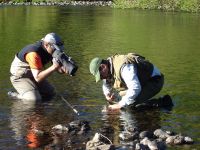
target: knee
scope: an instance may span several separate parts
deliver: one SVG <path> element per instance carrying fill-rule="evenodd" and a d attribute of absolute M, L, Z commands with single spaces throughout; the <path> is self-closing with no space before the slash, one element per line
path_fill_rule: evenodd
<path fill-rule="evenodd" d="M 20 99 L 27 100 L 32 100 L 36 101 L 37 100 L 41 100 L 42 98 L 39 92 L 40 91 L 34 90 L 30 91 L 28 91 L 21 95 L 20 94 Z"/>

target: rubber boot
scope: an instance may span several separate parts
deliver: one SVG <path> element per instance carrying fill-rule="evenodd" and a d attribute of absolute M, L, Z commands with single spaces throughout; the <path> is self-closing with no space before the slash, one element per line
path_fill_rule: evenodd
<path fill-rule="evenodd" d="M 168 108 L 173 106 L 173 103 L 171 97 L 169 95 L 165 95 L 165 96 L 155 99 L 151 99 L 146 101 L 146 102 L 138 104 L 134 106 L 134 109 L 139 110 L 144 110 L 148 109 L 157 108 L 163 107 L 164 108 Z"/>
<path fill-rule="evenodd" d="M 151 99 L 146 102 L 147 104 L 148 105 L 152 107 L 169 107 L 173 106 L 173 103 L 171 97 L 168 95 L 166 95 L 157 99 Z"/>

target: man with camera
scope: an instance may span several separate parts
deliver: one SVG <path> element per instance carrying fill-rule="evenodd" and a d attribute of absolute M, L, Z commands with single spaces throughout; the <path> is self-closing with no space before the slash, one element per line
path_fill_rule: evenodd
<path fill-rule="evenodd" d="M 14 59 L 11 65 L 10 72 L 11 74 L 10 79 L 12 84 L 17 92 L 8 92 L 8 95 L 19 99 L 30 100 L 40 100 L 44 98 L 50 98 L 54 96 L 55 92 L 54 87 L 45 79 L 49 76 L 54 72 L 57 71 L 61 73 L 65 73 L 73 76 L 77 69 L 76 65 L 74 63 L 68 56 L 64 54 L 63 49 L 64 51 L 64 46 L 63 42 L 59 36 L 55 33 L 49 33 L 41 40 L 33 44 L 28 45 L 22 49 L 19 53 L 16 54 Z M 51 61 L 52 65 L 45 69 L 44 70 L 44 66 Z"/>

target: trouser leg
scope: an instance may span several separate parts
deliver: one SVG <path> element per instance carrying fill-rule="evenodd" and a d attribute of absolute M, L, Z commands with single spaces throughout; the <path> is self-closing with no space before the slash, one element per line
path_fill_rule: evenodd
<path fill-rule="evenodd" d="M 140 93 L 137 97 L 134 104 L 135 105 L 142 103 L 148 102 L 147 101 L 158 93 L 159 93 L 163 86 L 164 82 L 164 77 L 162 74 L 161 77 L 157 78 L 153 78 L 146 83 L 142 88 L 141 92 Z"/>
<path fill-rule="evenodd" d="M 43 99 L 50 98 L 51 98 L 56 94 L 55 89 L 47 80 L 44 80 L 39 83 L 38 84 L 38 88 L 41 95 Z"/>
<path fill-rule="evenodd" d="M 11 76 L 10 79 L 13 86 L 19 94 L 18 97 L 19 99 L 30 100 L 41 100 L 41 96 L 37 86 L 35 82 L 29 78 L 18 78 L 14 76 Z"/>
<path fill-rule="evenodd" d="M 34 79 L 28 78 L 18 78 L 14 76 L 11 76 L 10 79 L 13 86 L 19 94 L 18 97 L 19 99 L 30 100 L 41 100 L 43 98 L 50 98 L 54 96 L 55 94 L 55 92 L 54 87 L 46 80 L 41 81 L 43 82 L 37 83 L 36 83 Z"/>

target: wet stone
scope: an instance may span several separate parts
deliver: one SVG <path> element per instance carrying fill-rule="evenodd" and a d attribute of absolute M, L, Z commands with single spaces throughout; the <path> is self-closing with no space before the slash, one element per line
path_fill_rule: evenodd
<path fill-rule="evenodd" d="M 149 138 L 153 138 L 153 133 L 149 131 L 143 131 L 139 134 L 139 138 L 142 139 L 146 137 Z"/>
<path fill-rule="evenodd" d="M 104 136 L 99 133 L 96 133 L 93 138 L 93 139 L 87 142 L 86 146 L 86 150 L 115 150 L 115 147 L 112 143 L 108 144 L 105 142 L 104 143 L 105 138 L 104 140 L 105 137 L 109 142 L 111 141 Z"/>
<path fill-rule="evenodd" d="M 163 150 L 167 149 L 167 144 L 168 146 L 187 144 L 192 144 L 194 143 L 193 139 L 187 136 L 184 136 L 180 134 L 176 134 L 173 132 L 169 131 L 165 131 L 161 129 L 157 129 L 154 131 L 145 131 L 139 132 L 138 128 L 132 127 L 126 127 L 124 132 L 123 130 L 119 135 L 120 140 L 120 144 L 126 146 L 124 147 L 125 148 L 121 147 L 116 148 L 112 143 L 112 141 L 105 136 L 104 137 L 104 133 L 96 133 L 92 139 L 88 141 L 88 138 L 83 138 L 86 136 L 79 136 L 81 135 L 85 135 L 85 132 L 86 134 L 88 130 L 90 130 L 89 122 L 85 121 L 77 120 L 65 125 L 57 125 L 52 128 L 53 138 L 52 136 L 53 141 L 51 145 L 49 145 L 50 148 L 55 147 L 59 147 L 59 146 L 67 148 L 71 148 L 74 143 L 74 140 L 79 139 L 84 146 L 86 150 L 124 150 L 128 149 L 141 150 Z M 110 126 L 105 126 L 107 127 L 100 129 L 106 134 L 110 133 Z M 40 134 L 39 130 L 37 134 Z M 77 138 L 81 137 L 80 139 Z"/>
<path fill-rule="evenodd" d="M 168 137 L 170 136 L 164 131 L 160 129 L 156 129 L 154 132 L 154 134 L 155 136 L 164 140 Z"/>
<path fill-rule="evenodd" d="M 52 131 L 53 135 L 58 134 L 63 134 L 68 133 L 69 129 L 69 128 L 60 124 L 55 126 L 52 128 Z"/>
<path fill-rule="evenodd" d="M 175 145 L 188 144 L 192 144 L 194 141 L 189 137 L 185 137 L 180 134 L 176 134 L 173 132 L 169 131 L 165 131 L 161 129 L 157 129 L 153 132 L 147 131 L 138 132 L 138 136 L 134 138 L 133 137 L 133 133 L 126 131 L 122 132 L 119 136 L 121 140 L 123 140 L 121 141 L 122 145 L 124 140 L 126 144 L 128 142 L 129 142 L 133 140 L 134 142 L 135 143 L 131 146 L 135 147 L 132 149 L 136 149 L 140 150 L 144 149 L 153 150 L 163 150 L 167 149 L 167 145 L 165 144 Z"/>
<path fill-rule="evenodd" d="M 142 144 L 146 146 L 151 150 L 155 150 L 159 148 L 158 147 L 156 141 L 152 141 L 146 137 L 140 141 L 140 144 Z"/>
<path fill-rule="evenodd" d="M 133 140 L 133 135 L 129 133 L 125 132 L 119 134 L 120 139 L 125 141 L 129 140 Z"/>
<path fill-rule="evenodd" d="M 156 140 L 158 149 L 161 150 L 165 150 L 166 148 L 166 143 L 164 141 L 157 139 Z"/>
<path fill-rule="evenodd" d="M 166 140 L 166 144 L 174 144 L 174 142 L 175 136 L 169 136 Z"/>
<path fill-rule="evenodd" d="M 136 127 L 128 127 L 125 129 L 129 132 L 136 132 L 137 131 L 138 133 L 138 128 Z"/>
<path fill-rule="evenodd" d="M 169 135 L 171 136 L 176 134 L 172 131 L 164 131 Z"/>
<path fill-rule="evenodd" d="M 186 136 L 185 138 L 184 136 L 184 142 L 187 144 L 193 144 L 194 142 L 192 138 Z"/>
<path fill-rule="evenodd" d="M 135 150 L 149 150 L 149 148 L 145 145 L 138 143 L 137 143 L 135 147 Z"/>
<path fill-rule="evenodd" d="M 150 141 L 148 144 L 149 149 L 152 150 L 158 150 L 159 149 L 156 141 Z"/>
<path fill-rule="evenodd" d="M 174 139 L 174 143 L 175 145 L 179 145 L 184 144 L 184 137 L 180 135 L 174 136 L 177 138 Z"/>

